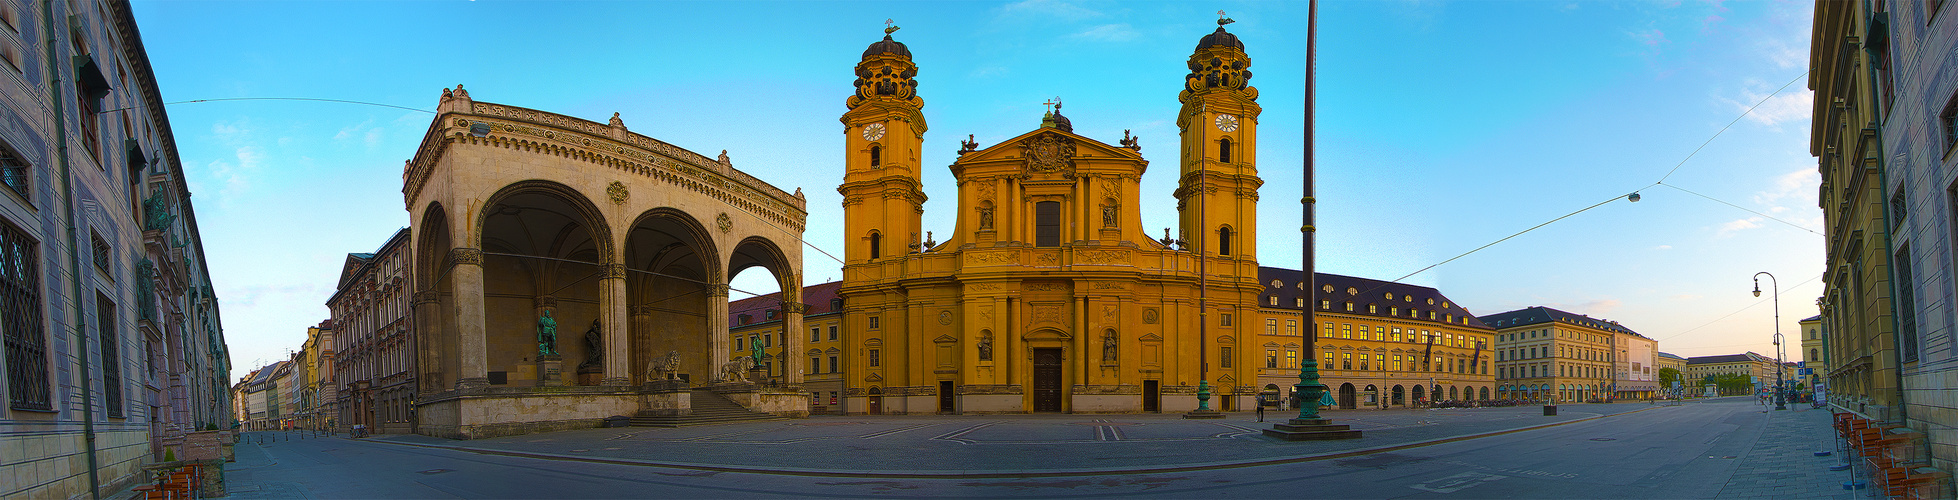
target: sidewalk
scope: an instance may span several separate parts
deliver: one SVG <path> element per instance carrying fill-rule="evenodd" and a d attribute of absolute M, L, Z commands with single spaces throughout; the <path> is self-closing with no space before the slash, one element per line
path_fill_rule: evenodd
<path fill-rule="evenodd" d="M 1784 411 L 1768 410 L 1763 432 L 1750 451 L 1739 459 L 1736 470 L 1727 484 L 1715 498 L 1722 499 L 1855 499 L 1872 495 L 1873 489 L 1844 490 L 1841 485 L 1851 478 L 1849 471 L 1829 471 L 1829 466 L 1840 464 L 1844 453 L 1837 449 L 1831 426 L 1831 414 L 1825 409 L 1813 409 L 1807 404 L 1791 405 Z M 1831 451 L 1830 456 L 1818 457 L 1813 454 L 1819 451 Z"/>

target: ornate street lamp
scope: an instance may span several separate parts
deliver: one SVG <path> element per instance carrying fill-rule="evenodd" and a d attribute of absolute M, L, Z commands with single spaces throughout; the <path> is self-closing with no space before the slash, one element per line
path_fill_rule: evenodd
<path fill-rule="evenodd" d="M 1776 350 L 1776 357 L 1775 361 L 1777 378 L 1774 391 L 1775 410 L 1786 410 L 1784 389 L 1783 387 L 1785 350 L 1783 336 L 1779 329 L 1778 292 L 1778 280 L 1770 273 L 1763 271 L 1754 275 L 1754 284 L 1753 295 L 1758 298 L 1761 294 L 1758 284 L 1758 279 L 1762 274 L 1770 277 L 1774 300 L 1774 332 L 1773 340 Z"/>

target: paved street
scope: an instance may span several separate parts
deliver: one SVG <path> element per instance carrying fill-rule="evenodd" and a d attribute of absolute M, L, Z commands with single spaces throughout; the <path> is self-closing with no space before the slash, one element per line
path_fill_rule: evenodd
<path fill-rule="evenodd" d="M 1380 498 L 1853 498 L 1837 486 L 1847 474 L 1825 470 L 1836 457 L 1813 457 L 1812 452 L 1830 448 L 1827 412 L 1805 408 L 1766 413 L 1749 398 L 1734 398 L 1671 407 L 1638 404 L 1562 406 L 1559 417 L 1542 417 L 1538 407 L 1450 410 L 1331 412 L 1331 416 L 1369 431 L 1363 440 L 1320 443 L 1280 443 L 1255 433 L 1263 426 L 1239 416 L 1219 422 L 1187 421 L 1171 415 L 1099 415 L 840 417 L 676 429 L 599 429 L 471 441 L 449 441 L 416 436 L 387 436 L 371 440 L 297 439 L 257 444 L 258 436 L 248 436 L 228 474 L 233 498 L 508 498 L 862 496 L 933 497 L 1069 497 L 1082 496 Z"/>

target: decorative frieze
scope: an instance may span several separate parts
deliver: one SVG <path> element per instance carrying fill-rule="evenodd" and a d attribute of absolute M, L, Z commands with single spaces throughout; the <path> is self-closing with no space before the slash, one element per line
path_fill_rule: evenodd
<path fill-rule="evenodd" d="M 457 265 L 468 265 L 481 266 L 483 263 L 483 254 L 482 250 L 474 248 L 452 248 L 449 257 L 452 264 Z"/>

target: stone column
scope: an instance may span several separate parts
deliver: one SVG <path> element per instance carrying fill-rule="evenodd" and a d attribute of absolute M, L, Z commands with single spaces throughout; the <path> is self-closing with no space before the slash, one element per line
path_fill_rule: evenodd
<path fill-rule="evenodd" d="M 484 281 L 483 254 L 479 248 L 455 248 L 450 250 L 449 258 L 453 266 L 451 280 L 451 294 L 456 310 L 455 327 L 457 358 L 457 388 L 463 389 L 487 386 Z"/>
<path fill-rule="evenodd" d="M 417 359 L 418 366 L 414 370 L 421 381 L 418 391 L 422 393 L 432 393 L 441 391 L 450 377 L 446 374 L 441 352 L 440 342 L 435 340 L 435 332 L 443 331 L 441 319 L 437 313 L 440 309 L 439 293 L 429 289 L 412 294 L 414 315 Z"/>
<path fill-rule="evenodd" d="M 784 334 L 781 363 L 784 382 L 789 385 L 799 385 L 803 382 L 804 368 L 801 362 L 805 355 L 803 351 L 805 343 L 803 335 L 805 335 L 803 317 L 806 307 L 802 302 L 800 276 L 792 274 L 782 288 L 784 319 Z"/>
<path fill-rule="evenodd" d="M 710 340 L 709 359 L 705 368 L 707 380 L 695 383 L 697 385 L 712 384 L 718 382 L 720 366 L 730 360 L 730 349 L 728 335 L 728 299 L 729 285 L 723 283 L 708 285 L 707 334 Z"/>
<path fill-rule="evenodd" d="M 628 317 L 629 315 L 626 290 L 626 265 L 613 263 L 605 266 L 605 275 L 600 282 L 600 311 L 602 348 L 604 352 L 603 362 L 604 378 L 600 384 L 610 386 L 625 386 L 631 383 Z"/>
<path fill-rule="evenodd" d="M 648 365 L 666 354 L 655 348 L 652 339 L 652 314 L 653 306 L 649 304 L 629 306 L 629 344 L 628 349 L 631 354 L 629 358 L 628 373 L 636 369 L 642 377 L 648 377 L 643 382 L 652 382 Z"/>

